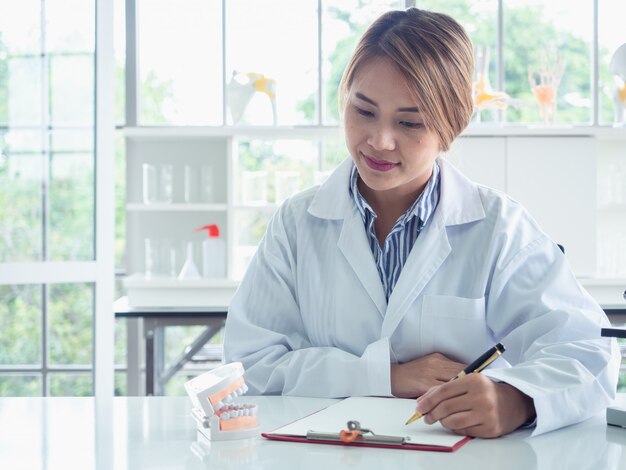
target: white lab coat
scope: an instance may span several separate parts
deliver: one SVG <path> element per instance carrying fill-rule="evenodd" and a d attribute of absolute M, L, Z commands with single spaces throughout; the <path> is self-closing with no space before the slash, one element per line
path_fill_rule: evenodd
<path fill-rule="evenodd" d="M 388 302 L 370 249 L 364 225 L 348 189 L 352 160 L 346 159 L 323 184 L 288 199 L 275 214 L 230 306 L 226 323 L 224 349 L 226 361 L 242 361 L 250 393 L 329 397 L 391 395 L 390 363 L 405 362 L 437 351 L 466 364 L 500 341 L 506 346 L 505 355 L 484 372 L 495 380 L 506 381 L 534 399 L 538 420 L 534 435 L 586 419 L 606 407 L 615 394 L 620 358 L 615 340 L 600 338 L 600 328 L 610 325 L 602 309 L 578 283 L 563 254 L 520 204 L 503 194 L 470 181 L 448 162 L 441 159 L 441 197 L 437 208 L 416 241 Z"/>

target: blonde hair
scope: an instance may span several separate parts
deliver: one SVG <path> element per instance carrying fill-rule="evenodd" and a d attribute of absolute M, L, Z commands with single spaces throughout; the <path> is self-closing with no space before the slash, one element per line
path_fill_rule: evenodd
<path fill-rule="evenodd" d="M 359 41 L 345 69 L 339 88 L 340 112 L 344 110 L 348 94 L 356 73 L 363 64 L 374 58 L 385 57 L 393 61 L 404 76 L 414 94 L 418 108 L 424 116 L 426 126 L 438 135 L 441 151 L 447 151 L 451 143 L 469 123 L 473 111 L 472 90 L 472 76 L 474 67 L 473 50 L 470 39 L 461 25 L 447 15 L 413 8 L 402 11 L 390 11 L 379 17 L 366 31 Z"/>

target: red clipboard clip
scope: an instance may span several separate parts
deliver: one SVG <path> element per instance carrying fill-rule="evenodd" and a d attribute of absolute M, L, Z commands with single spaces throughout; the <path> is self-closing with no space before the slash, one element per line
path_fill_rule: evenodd
<path fill-rule="evenodd" d="M 353 442 L 359 438 L 362 438 L 363 434 L 367 434 L 376 435 L 372 430 L 366 429 L 361 428 L 359 421 L 353 420 L 347 422 L 348 430 L 344 430 L 340 431 L 339 435 L 339 439 L 343 442 L 349 443 Z"/>
<path fill-rule="evenodd" d="M 362 428 L 359 421 L 351 420 L 347 422 L 347 429 L 342 430 L 338 433 L 325 433 L 312 431 L 308 431 L 306 439 L 310 440 L 329 441 L 337 441 L 348 444 L 358 443 L 367 444 L 401 445 L 406 444 L 406 438 L 401 436 L 391 436 L 377 435 L 370 429 Z"/>

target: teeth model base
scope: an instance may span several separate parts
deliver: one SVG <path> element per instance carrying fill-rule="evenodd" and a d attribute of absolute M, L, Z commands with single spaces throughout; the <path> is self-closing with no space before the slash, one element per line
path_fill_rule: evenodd
<path fill-rule="evenodd" d="M 241 363 L 235 362 L 217 368 L 201 375 L 185 383 L 185 388 L 193 404 L 192 415 L 197 423 L 198 431 L 211 440 L 219 440 L 242 439 L 256 436 L 260 433 L 257 421 L 258 405 L 233 403 L 233 399 L 245 393 L 248 389 L 243 378 L 243 367 Z"/>

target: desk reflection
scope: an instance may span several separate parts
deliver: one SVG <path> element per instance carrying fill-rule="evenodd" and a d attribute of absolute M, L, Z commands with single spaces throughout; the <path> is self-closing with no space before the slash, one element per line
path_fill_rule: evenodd
<path fill-rule="evenodd" d="M 314 470 L 340 468 L 368 469 L 393 468 L 429 469 L 448 468 L 479 469 L 504 468 L 508 470 L 520 470 L 599 469 L 614 470 L 626 468 L 626 461 L 621 454 L 626 442 L 626 429 L 608 427 L 602 415 L 583 423 L 536 437 L 530 437 L 531 430 L 522 430 L 498 439 L 474 439 L 454 453 L 363 448 L 330 445 L 277 442 L 263 439 L 225 442 L 195 442 L 191 445 L 199 460 L 210 468 L 246 468 Z M 259 404 L 261 423 L 264 432 L 272 430 L 286 423 L 279 416 L 305 416 L 312 411 L 305 401 L 287 397 L 280 400 L 255 396 L 255 401 Z"/>
<path fill-rule="evenodd" d="M 461 468 L 467 470 L 505 469 L 510 470 L 532 470 L 589 469 L 614 470 L 626 468 L 626 429 L 607 426 L 604 416 L 598 416 L 583 423 L 537 437 L 530 437 L 530 430 L 525 430 L 494 440 L 474 439 L 454 453 L 381 449 L 281 442 L 260 438 L 218 442 L 198 441 L 195 423 L 190 414 L 191 404 L 187 397 L 153 397 L 149 398 L 115 398 L 103 400 L 90 398 L 0 398 L 0 469 L 27 469 L 134 470 L 161 468 L 190 470 L 211 468 L 226 469 L 272 469 L 333 470 L 337 468 L 357 469 L 432 470 Z M 263 432 L 268 432 L 331 404 L 336 401 L 288 397 L 239 397 L 247 402 L 259 404 L 259 421 Z"/>

